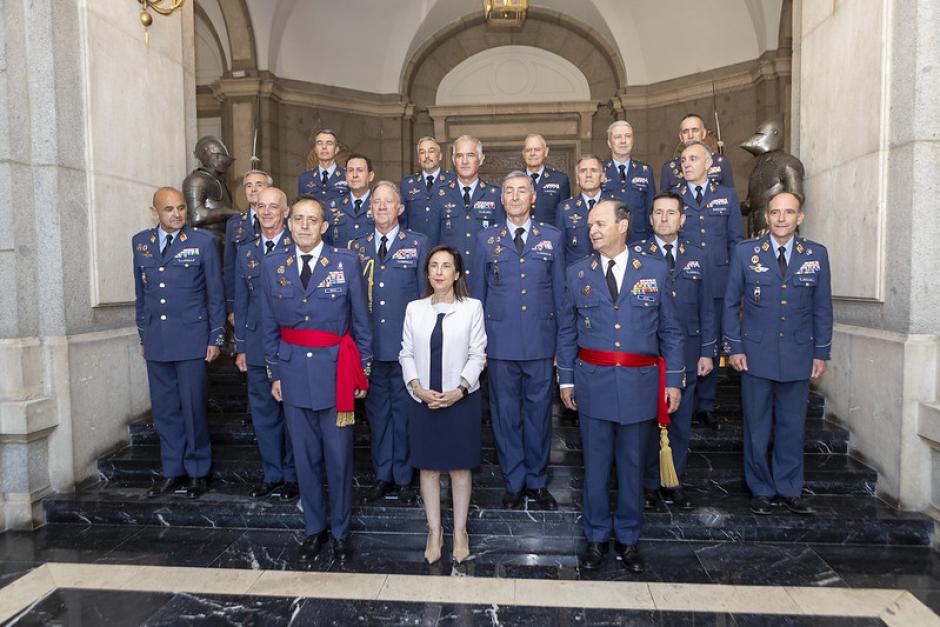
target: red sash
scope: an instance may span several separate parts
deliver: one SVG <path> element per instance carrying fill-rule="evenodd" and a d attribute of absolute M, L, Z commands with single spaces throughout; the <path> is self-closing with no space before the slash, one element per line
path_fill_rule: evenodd
<path fill-rule="evenodd" d="M 593 365 L 602 366 L 643 367 L 658 365 L 659 369 L 659 390 L 657 418 L 659 426 L 667 426 L 670 422 L 668 407 L 665 394 L 666 382 L 666 367 L 664 358 L 660 356 L 653 356 L 630 353 L 594 350 L 579 347 L 578 359 Z"/>
<path fill-rule="evenodd" d="M 342 426 L 354 423 L 355 400 L 354 393 L 356 389 L 368 390 L 368 381 L 362 369 L 359 351 L 349 332 L 342 336 L 325 331 L 309 329 L 300 329 L 281 327 L 280 332 L 282 341 L 293 345 L 316 348 L 329 347 L 339 345 L 336 376 L 336 397 L 337 425 Z"/>

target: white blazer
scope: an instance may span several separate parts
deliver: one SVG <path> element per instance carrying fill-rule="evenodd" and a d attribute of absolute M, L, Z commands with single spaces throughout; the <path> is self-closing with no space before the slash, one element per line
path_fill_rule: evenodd
<path fill-rule="evenodd" d="M 486 336 L 483 309 L 480 301 L 472 298 L 454 301 L 452 309 L 445 315 L 442 325 L 442 391 L 449 391 L 457 388 L 462 377 L 469 383 L 471 392 L 479 389 L 479 377 L 485 365 Z M 431 303 L 431 297 L 411 301 L 406 308 L 402 337 L 402 346 L 399 357 L 405 385 L 417 378 L 423 388 L 430 389 L 430 339 L 437 320 L 437 313 Z M 419 400 L 408 388 L 408 392 L 415 400 Z"/>

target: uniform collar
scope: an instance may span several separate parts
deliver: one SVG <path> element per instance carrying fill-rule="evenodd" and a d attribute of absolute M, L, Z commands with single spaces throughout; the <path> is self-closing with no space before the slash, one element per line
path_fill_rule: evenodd
<path fill-rule="evenodd" d="M 506 222 L 507 228 L 510 234 L 514 236 L 517 228 L 521 228 L 512 222 L 507 218 Z M 522 236 L 527 236 L 531 229 L 532 223 L 531 216 L 522 226 L 525 230 Z"/>
<path fill-rule="evenodd" d="M 532 174 L 537 174 L 540 180 L 545 170 L 545 166 L 543 165 L 536 171 L 534 171 L 530 170 L 527 166 L 526 171 L 527 175 L 531 178 Z"/>
<path fill-rule="evenodd" d="M 428 176 L 433 177 L 433 180 L 436 181 L 441 173 L 441 168 L 439 167 L 432 172 L 428 173 L 428 172 L 421 171 L 421 180 L 426 183 Z"/>
<path fill-rule="evenodd" d="M 168 232 L 163 229 L 162 225 L 158 226 L 159 248 L 162 251 L 164 247 L 166 240 L 169 235 L 172 235 L 175 242 L 178 238 L 178 235 L 182 232 L 182 228 L 172 232 Z"/>
<path fill-rule="evenodd" d="M 367 206 L 367 201 L 369 198 L 371 193 L 371 189 L 367 189 L 364 195 L 358 198 L 353 192 L 349 192 L 350 201 L 353 205 L 357 199 L 362 201 L 362 206 L 365 207 Z"/>
<path fill-rule="evenodd" d="M 613 259 L 617 268 L 622 269 L 626 269 L 629 258 L 629 247 L 625 247 L 625 249 Z M 602 254 L 598 253 L 600 258 L 603 272 L 606 272 L 607 266 L 610 259 Z"/>
<path fill-rule="evenodd" d="M 471 184 L 467 185 L 463 184 L 458 178 L 456 181 L 456 186 L 462 196 L 464 186 L 470 188 L 469 192 L 471 197 L 475 194 L 475 192 L 479 185 L 480 180 L 478 176 Z"/>
<path fill-rule="evenodd" d="M 400 231 L 400 224 L 396 224 L 394 228 L 385 235 L 390 246 L 392 242 L 396 240 Z M 374 229 L 374 238 L 376 245 L 376 253 L 378 250 L 383 234 L 378 231 L 378 229 Z"/>
<path fill-rule="evenodd" d="M 785 257 L 789 263 L 794 245 L 794 243 L 796 238 L 794 234 L 785 245 L 777 241 L 772 234 L 768 234 L 769 240 L 774 257 L 776 257 L 778 253 L 778 249 L 782 244 L 785 249 Z"/>
<path fill-rule="evenodd" d="M 302 255 L 312 255 L 311 264 L 311 271 L 313 268 L 313 264 L 317 262 L 321 255 L 324 247 L 324 242 L 322 241 L 312 250 L 308 253 L 304 253 L 295 243 L 295 254 L 299 269 L 303 269 L 301 268 L 303 262 Z"/>
<path fill-rule="evenodd" d="M 287 231 L 286 227 L 273 238 L 268 239 L 263 236 L 263 233 L 260 237 L 262 241 L 262 246 L 265 246 L 265 242 L 270 241 L 274 242 L 274 246 L 277 247 L 284 235 Z"/>
<path fill-rule="evenodd" d="M 628 159 L 622 162 L 611 156 L 611 160 L 615 169 L 619 170 L 619 168 L 621 165 L 625 166 L 625 171 L 629 171 L 633 159 Z"/>
<path fill-rule="evenodd" d="M 659 237 L 659 236 L 654 234 L 655 241 L 658 247 L 662 250 L 664 257 L 666 252 L 664 247 L 668 244 L 672 245 L 672 250 L 674 257 L 678 252 L 678 248 L 679 242 L 678 238 L 671 242 L 666 242 Z"/>
<path fill-rule="evenodd" d="M 595 195 L 591 196 L 587 196 L 582 190 L 581 196 L 586 204 L 589 200 L 595 200 L 595 205 L 601 198 L 601 192 L 599 188 Z"/>
<path fill-rule="evenodd" d="M 323 171 L 327 172 L 330 177 L 332 177 L 337 167 L 337 163 L 334 161 L 329 168 L 324 170 L 318 163 L 318 172 L 320 177 L 322 177 Z"/>

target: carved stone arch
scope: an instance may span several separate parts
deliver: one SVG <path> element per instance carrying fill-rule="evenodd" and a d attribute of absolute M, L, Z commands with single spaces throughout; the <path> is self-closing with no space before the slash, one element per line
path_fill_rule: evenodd
<path fill-rule="evenodd" d="M 219 4 L 225 23 L 231 55 L 231 71 L 242 71 L 251 76 L 257 75 L 258 65 L 255 39 L 250 14 L 245 0 L 219 0 Z"/>
<path fill-rule="evenodd" d="M 228 61 L 225 50 L 222 44 L 220 36 L 210 18 L 203 7 L 198 3 L 194 3 L 194 12 L 196 17 L 206 29 L 212 40 L 220 58 L 222 67 L 222 75 L 227 75 L 230 70 L 228 66 Z"/>

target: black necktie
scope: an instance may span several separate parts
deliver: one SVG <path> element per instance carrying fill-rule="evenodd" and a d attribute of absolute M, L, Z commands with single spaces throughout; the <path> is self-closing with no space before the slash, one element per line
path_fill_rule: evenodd
<path fill-rule="evenodd" d="M 787 262 L 785 252 L 787 247 L 783 246 L 779 246 L 778 249 L 778 258 L 777 256 L 778 265 L 780 269 L 781 275 L 785 276 L 787 272 Z"/>
<path fill-rule="evenodd" d="M 354 211 L 357 216 L 360 212 L 362 204 L 362 199 L 358 199 L 354 201 L 355 208 Z"/>
<path fill-rule="evenodd" d="M 387 240 L 388 242 L 387 236 L 383 235 L 380 241 L 380 245 L 378 253 L 381 260 L 384 261 L 387 254 Z"/>
<path fill-rule="evenodd" d="M 626 181 L 626 166 L 624 165 L 619 165 L 620 179 L 621 183 Z"/>
<path fill-rule="evenodd" d="M 265 242 L 266 252 L 265 250 L 265 255 L 269 254 L 273 249 L 275 244 L 273 240 L 269 240 Z"/>
<path fill-rule="evenodd" d="M 608 261 L 608 265 L 606 273 L 606 280 L 612 301 L 616 303 L 619 291 L 617 285 L 616 279 L 613 272 L 613 268 L 616 262 L 612 259 Z"/>
<path fill-rule="evenodd" d="M 166 238 L 164 247 L 161 252 L 161 254 L 164 258 L 167 255 L 173 239 L 173 235 L 169 234 Z"/>
<path fill-rule="evenodd" d="M 442 351 L 443 338 L 442 323 L 446 313 L 438 313 L 435 326 L 432 331 L 430 338 L 430 358 L 429 381 L 429 389 L 436 391 L 442 391 Z"/>
<path fill-rule="evenodd" d="M 596 200 L 594 199 L 589 199 L 588 202 L 589 208 L 589 212 L 595 206 L 596 202 Z"/>
<path fill-rule="evenodd" d="M 257 215 L 256 214 L 253 218 L 253 230 L 255 234 L 261 233 L 260 232 L 260 223 Z"/>
<path fill-rule="evenodd" d="M 670 271 L 674 270 L 675 266 L 675 258 L 672 252 L 673 244 L 665 244 L 664 248 L 666 252 L 665 258 L 668 267 Z"/>
<path fill-rule="evenodd" d="M 471 188 L 468 186 L 464 186 L 463 188 L 464 192 L 463 197 L 464 204 L 468 209 L 470 202 L 470 192 Z"/>
<path fill-rule="evenodd" d="M 306 289 L 312 274 L 309 262 L 313 259 L 313 255 L 309 254 L 304 254 L 306 255 L 301 255 L 303 265 L 300 276 L 303 287 Z"/>
<path fill-rule="evenodd" d="M 522 237 L 525 232 L 525 228 L 521 227 L 517 227 L 515 231 L 515 235 L 513 239 L 515 246 L 517 252 L 521 254 L 523 250 L 524 246 L 524 242 Z"/>
<path fill-rule="evenodd" d="M 426 187 L 427 191 L 430 192 L 433 186 L 434 181 L 434 177 L 433 175 L 429 175 L 427 176 Z"/>
<path fill-rule="evenodd" d="M 695 188 L 696 192 L 695 196 L 696 202 L 697 204 L 701 205 L 703 198 L 702 186 L 696 186 Z"/>
<path fill-rule="evenodd" d="M 534 189 L 537 185 L 539 174 L 537 173 L 532 173 L 533 174 L 529 174 L 532 180 L 533 186 Z"/>
<path fill-rule="evenodd" d="M 329 175 L 328 171 L 324 170 L 321 174 L 321 185 L 325 187 L 328 183 L 329 179 Z"/>

